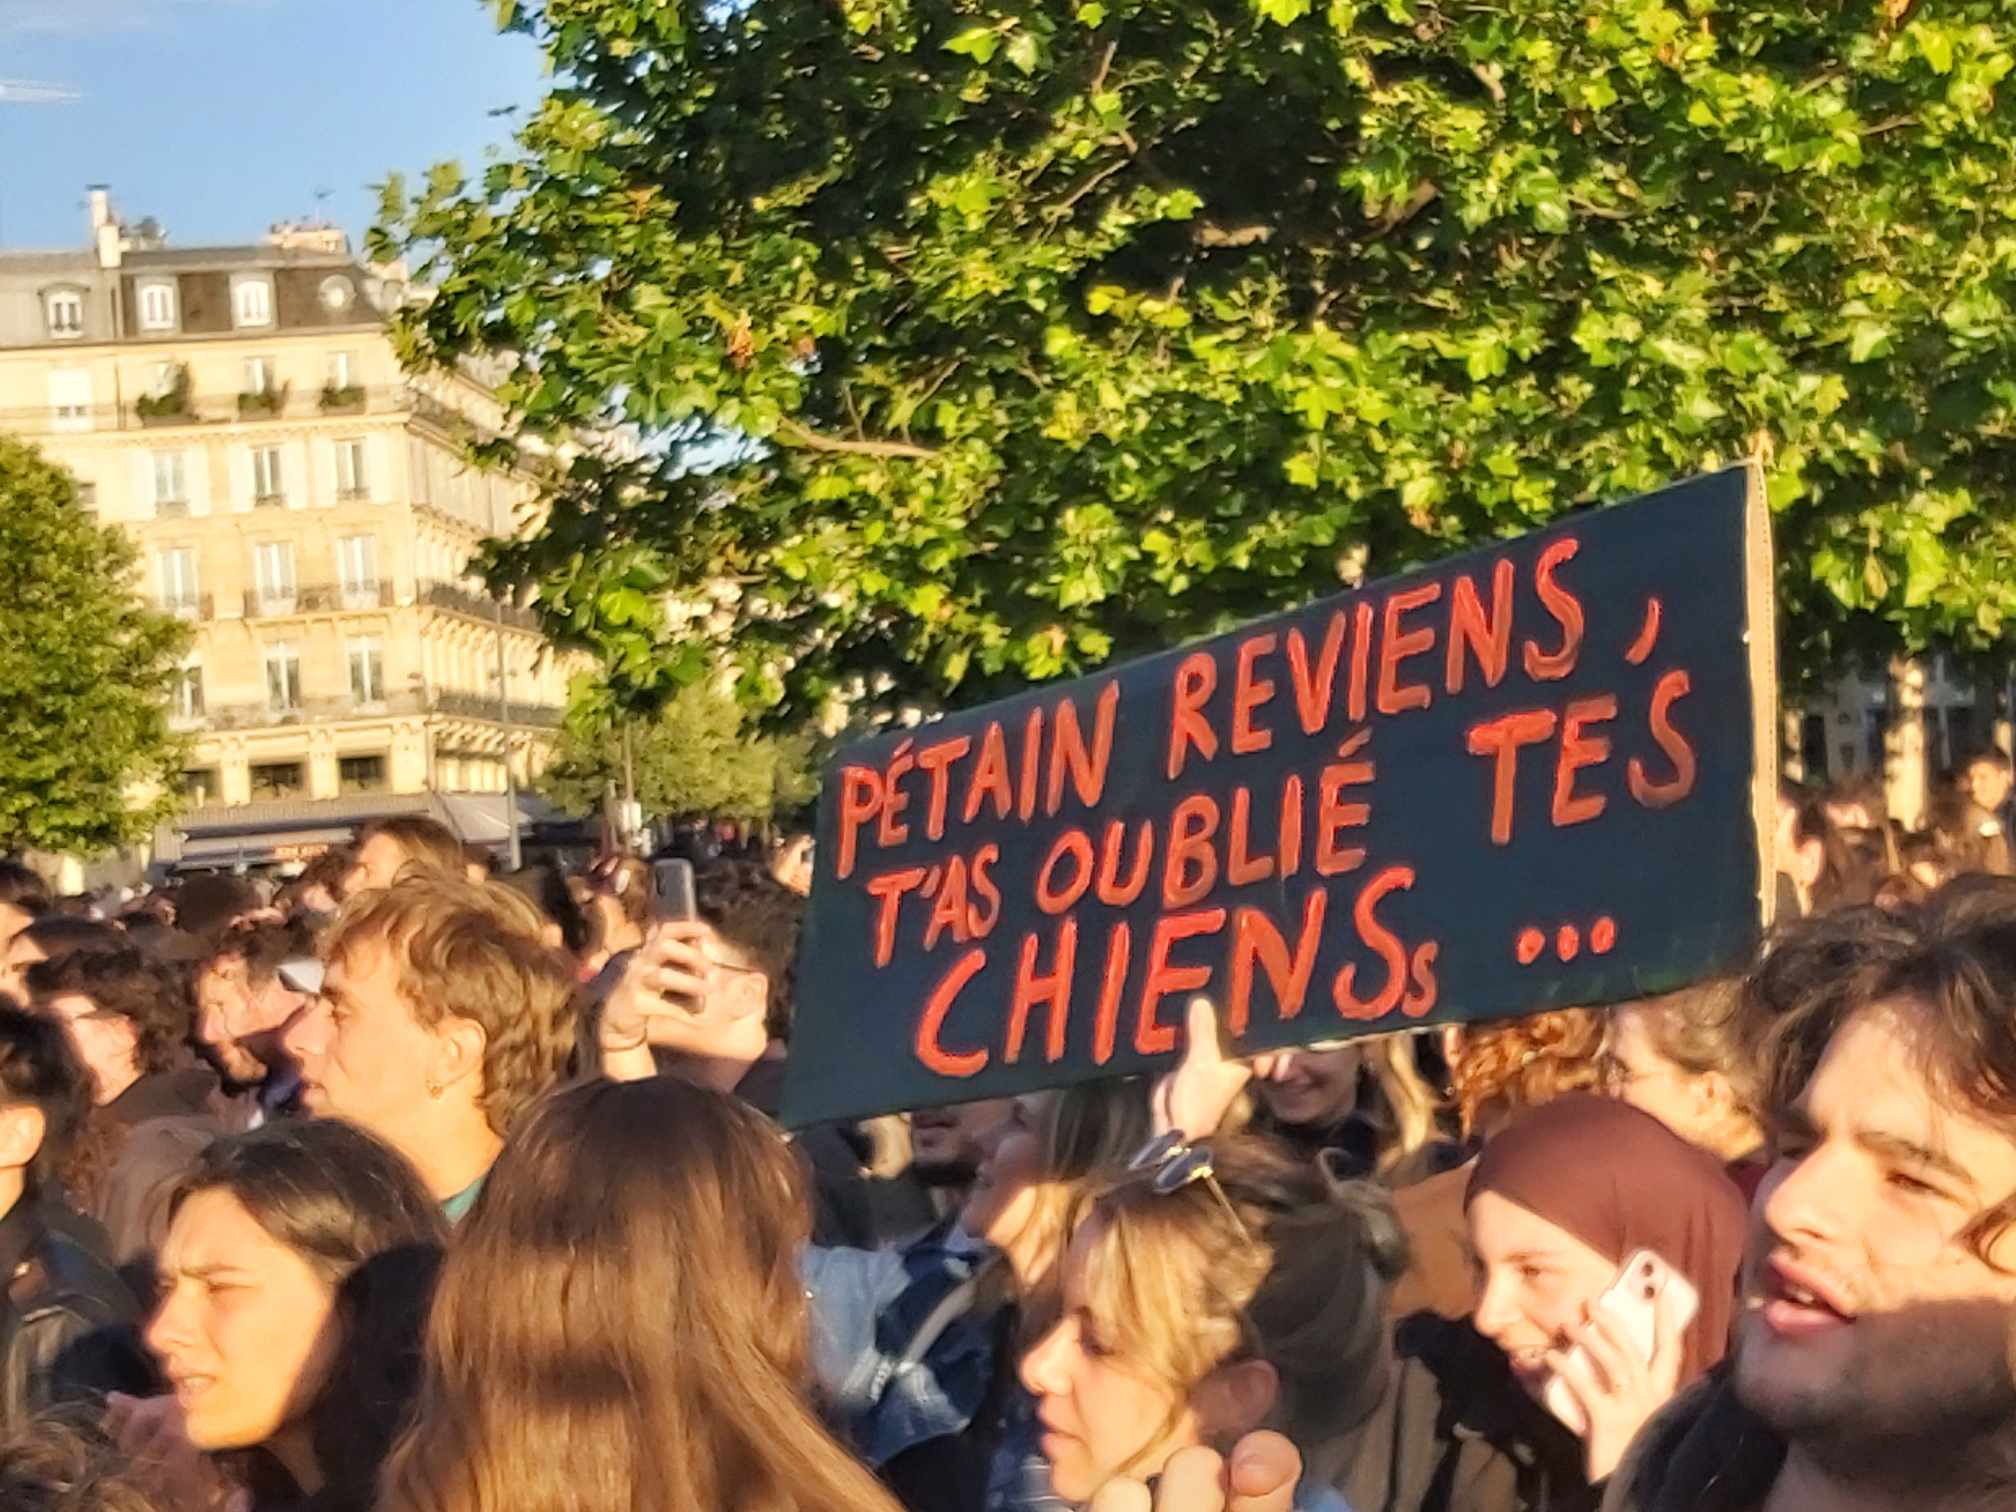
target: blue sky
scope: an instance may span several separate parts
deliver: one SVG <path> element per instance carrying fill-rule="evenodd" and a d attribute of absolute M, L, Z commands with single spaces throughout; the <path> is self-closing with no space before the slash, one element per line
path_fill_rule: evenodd
<path fill-rule="evenodd" d="M 496 34 L 487 0 L 0 0 L 0 77 L 70 85 L 84 97 L 69 105 L 0 105 L 0 248 L 67 247 L 86 243 L 85 185 L 105 181 L 129 221 L 153 214 L 182 246 L 255 240 L 275 220 L 317 213 L 317 190 L 332 191 L 319 207 L 358 241 L 376 212 L 370 186 L 396 167 L 412 177 L 444 157 L 480 168 L 486 146 L 507 142 L 517 118 L 490 118 L 496 106 L 530 107 L 543 94 L 542 59 L 529 38 Z"/>

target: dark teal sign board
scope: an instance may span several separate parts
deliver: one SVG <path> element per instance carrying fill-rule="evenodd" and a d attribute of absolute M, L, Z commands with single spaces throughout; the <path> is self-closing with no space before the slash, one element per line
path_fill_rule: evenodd
<path fill-rule="evenodd" d="M 1154 1069 L 1174 1060 L 1189 997 L 1210 994 L 1233 1043 L 1249 1052 L 1647 995 L 1739 961 L 1765 920 L 1775 779 L 1769 542 L 1756 469 L 1739 466 L 1151 657 L 851 746 L 827 770 L 783 1112 L 792 1125 L 963 1101 Z"/>

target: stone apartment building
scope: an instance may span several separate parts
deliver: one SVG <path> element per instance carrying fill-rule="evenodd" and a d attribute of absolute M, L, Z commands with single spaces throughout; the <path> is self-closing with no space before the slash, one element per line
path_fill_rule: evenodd
<path fill-rule="evenodd" d="M 464 570 L 480 539 L 514 530 L 535 500 L 531 482 L 469 469 L 458 449 L 470 428 L 495 428 L 502 414 L 484 385 L 462 374 L 415 380 L 402 373 L 385 331 L 385 314 L 408 296 L 398 269 L 364 266 L 335 229 L 281 226 L 256 246 L 174 248 L 150 222 L 125 226 L 102 188 L 90 193 L 90 245 L 68 252 L 0 252 L 0 429 L 26 437 L 79 478 L 83 506 L 131 533 L 140 548 L 144 593 L 198 630 L 174 693 L 174 722 L 194 738 L 184 782 L 194 807 L 161 846 L 164 859 L 298 860 L 374 813 L 430 809 L 479 842 L 501 836 L 507 763 L 519 785 L 534 776 L 565 693 L 566 673 L 523 610 L 493 602 Z"/>

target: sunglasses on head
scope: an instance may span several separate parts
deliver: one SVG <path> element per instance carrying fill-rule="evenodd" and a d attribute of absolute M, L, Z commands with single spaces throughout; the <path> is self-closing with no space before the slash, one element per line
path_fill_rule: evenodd
<path fill-rule="evenodd" d="M 1144 1181 L 1156 1196 L 1168 1196 L 1196 1182 L 1204 1182 L 1243 1240 L 1251 1246 L 1252 1235 L 1227 1196 L 1216 1177 L 1211 1147 L 1207 1143 L 1187 1144 L 1180 1131 L 1171 1130 L 1155 1137 L 1131 1158 L 1126 1168 L 1129 1175 Z"/>

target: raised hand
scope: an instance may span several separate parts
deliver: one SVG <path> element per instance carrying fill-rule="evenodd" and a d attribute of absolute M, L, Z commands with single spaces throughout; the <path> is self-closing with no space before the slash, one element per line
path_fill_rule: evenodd
<path fill-rule="evenodd" d="M 1176 1068 L 1156 1081 L 1152 1101 L 1156 1133 L 1179 1131 L 1188 1143 L 1213 1136 L 1251 1079 L 1268 1076 L 1278 1056 L 1269 1054 L 1242 1061 L 1229 1054 L 1219 1031 L 1217 1010 L 1210 999 L 1200 996 L 1191 999 L 1186 1017 L 1186 1034 L 1183 1056 Z"/>

